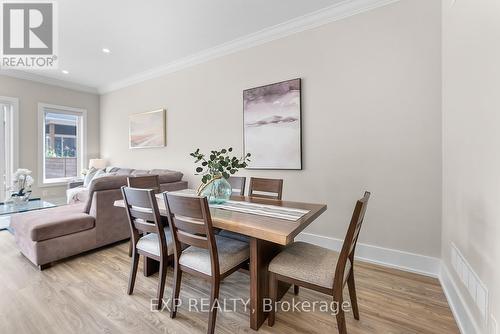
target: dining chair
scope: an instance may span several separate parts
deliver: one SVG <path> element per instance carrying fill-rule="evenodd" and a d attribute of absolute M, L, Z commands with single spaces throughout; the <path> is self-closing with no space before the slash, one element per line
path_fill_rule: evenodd
<path fill-rule="evenodd" d="M 227 179 L 227 180 L 230 184 L 232 189 L 232 195 L 235 195 L 244 196 L 245 193 L 246 179 L 245 177 L 232 176 Z"/>
<path fill-rule="evenodd" d="M 209 321 L 207 333 L 214 333 L 217 309 L 214 304 L 218 298 L 220 283 L 223 279 L 237 270 L 248 261 L 250 253 L 248 243 L 220 236 L 214 234 L 213 229 L 211 215 L 206 197 L 191 196 L 169 193 L 163 193 L 169 224 L 172 230 L 174 245 L 174 258 L 175 262 L 170 317 L 175 318 L 177 310 L 177 302 L 179 295 L 183 271 L 200 277 L 211 282 Z M 189 246 L 183 249 L 181 245 Z"/>
<path fill-rule="evenodd" d="M 359 316 L 354 275 L 354 256 L 356 246 L 370 196 L 370 192 L 365 192 L 364 197 L 357 201 L 340 254 L 334 251 L 314 245 L 301 242 L 293 243 L 275 257 L 269 264 L 269 292 L 272 304 L 268 319 L 268 325 L 273 326 L 275 322 L 276 305 L 278 290 L 278 282 L 284 282 L 300 286 L 330 295 L 338 307 L 338 312 L 336 316 L 339 334 L 346 334 L 345 312 L 342 308 L 343 302 L 343 290 L 346 283 L 348 287 L 354 318 L 359 321 Z"/>
<path fill-rule="evenodd" d="M 156 260 L 160 263 L 159 274 L 159 281 L 157 293 L 158 305 L 158 309 L 161 309 L 168 265 L 173 258 L 173 241 L 171 232 L 169 228 L 163 226 L 154 191 L 151 189 L 139 189 L 122 186 L 122 192 L 131 231 L 132 257 L 132 263 L 127 292 L 130 296 L 133 293 L 140 255 Z M 149 234 L 141 236 L 142 231 Z"/>
<path fill-rule="evenodd" d="M 157 175 L 146 175 L 142 176 L 132 176 L 127 178 L 127 183 L 129 188 L 148 189 L 152 189 L 155 193 L 159 193 L 160 189 L 159 176 Z M 129 245 L 129 250 L 128 254 L 130 258 L 132 255 L 132 240 Z"/>
<path fill-rule="evenodd" d="M 251 197 L 280 200 L 282 199 L 283 179 L 274 179 L 258 178 L 250 177 L 249 196 Z M 222 230 L 219 235 L 230 238 L 246 242 L 251 242 L 248 236 L 233 232 L 232 231 Z M 297 294 L 299 293 L 298 287 L 294 287 L 294 293 Z"/>
<path fill-rule="evenodd" d="M 250 179 L 249 192 L 249 196 L 252 197 L 265 198 L 269 199 L 282 200 L 283 179 L 275 179 L 257 178 L 251 177 Z"/>
<path fill-rule="evenodd" d="M 246 183 L 246 178 L 244 177 L 231 176 L 226 180 L 230 183 L 232 190 L 232 195 L 235 195 L 244 196 Z M 231 238 L 245 242 L 249 242 L 249 238 L 247 236 L 237 233 L 225 230 L 221 230 L 218 234 L 222 236 Z"/>
<path fill-rule="evenodd" d="M 160 187 L 159 176 L 157 175 L 145 175 L 141 176 L 132 176 L 127 178 L 127 182 L 129 187 L 133 188 L 146 189 L 152 189 L 156 192 L 154 193 L 159 193 L 160 191 Z"/>
<path fill-rule="evenodd" d="M 230 183 L 232 190 L 232 195 L 244 196 L 246 183 L 246 178 L 244 177 L 231 176 L 226 180 Z M 249 243 L 249 237 L 241 234 L 225 230 L 221 230 L 218 234 L 221 236 L 231 238 L 245 242 Z"/>
<path fill-rule="evenodd" d="M 256 178 L 252 177 L 250 179 L 249 196 L 251 197 L 271 199 L 281 200 L 282 198 L 283 180 L 279 179 L 272 179 Z M 247 236 L 236 233 L 231 231 L 223 230 L 219 234 L 225 237 L 236 239 L 242 241 L 249 242 L 249 238 Z"/>

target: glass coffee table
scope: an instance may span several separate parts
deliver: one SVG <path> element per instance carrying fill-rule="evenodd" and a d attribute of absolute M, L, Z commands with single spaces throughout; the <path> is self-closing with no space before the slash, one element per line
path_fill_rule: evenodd
<path fill-rule="evenodd" d="M 31 199 L 27 202 L 19 204 L 7 203 L 0 203 L 0 231 L 3 230 L 8 229 L 10 224 L 10 216 L 17 213 L 32 211 L 55 207 L 56 205 L 52 203 L 43 200 L 39 198 Z"/>

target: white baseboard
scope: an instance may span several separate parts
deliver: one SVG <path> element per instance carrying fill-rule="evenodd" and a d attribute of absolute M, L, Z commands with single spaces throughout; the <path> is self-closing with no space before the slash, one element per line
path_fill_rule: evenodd
<path fill-rule="evenodd" d="M 439 278 L 440 282 L 449 304 L 451 310 L 454 316 L 460 331 L 463 334 L 478 334 L 482 332 L 474 319 L 471 312 L 450 273 L 444 263 L 441 267 L 441 272 Z"/>
<path fill-rule="evenodd" d="M 378 264 L 384 266 L 406 271 L 433 277 L 438 278 L 440 273 L 441 260 L 437 258 L 386 248 L 360 243 L 356 245 L 356 258 L 362 261 Z M 303 232 L 296 237 L 296 241 L 303 241 L 337 251 L 341 250 L 343 240 Z"/>
<path fill-rule="evenodd" d="M 438 278 L 440 282 L 449 305 L 461 333 L 464 334 L 477 334 L 481 333 L 480 327 L 476 323 L 468 306 L 458 289 L 456 284 L 446 267 L 439 258 L 432 257 L 391 249 L 360 243 L 358 243 L 356 249 L 356 258 L 363 261 L 401 270 L 433 277 Z M 343 240 L 303 232 L 296 237 L 296 241 L 303 241 L 337 251 L 341 250 Z"/>

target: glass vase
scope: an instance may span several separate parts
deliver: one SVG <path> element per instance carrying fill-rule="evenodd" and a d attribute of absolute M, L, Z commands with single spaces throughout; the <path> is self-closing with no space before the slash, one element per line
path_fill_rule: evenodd
<path fill-rule="evenodd" d="M 21 206 L 29 202 L 31 195 L 31 191 L 27 192 L 26 192 L 21 195 L 17 194 L 12 196 L 11 197 L 9 201 L 10 202 L 14 205 L 19 206 Z"/>
<path fill-rule="evenodd" d="M 222 204 L 226 202 L 230 197 L 232 193 L 232 188 L 228 181 L 224 178 L 220 178 L 213 181 L 208 185 L 204 189 L 201 194 L 202 196 L 206 196 L 209 204 Z"/>

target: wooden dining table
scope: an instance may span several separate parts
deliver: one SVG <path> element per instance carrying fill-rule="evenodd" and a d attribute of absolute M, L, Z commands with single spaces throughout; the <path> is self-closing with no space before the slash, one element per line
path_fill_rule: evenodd
<path fill-rule="evenodd" d="M 250 264 L 249 268 L 250 278 L 250 327 L 254 330 L 258 330 L 268 315 L 264 310 L 264 300 L 269 297 L 268 288 L 268 264 L 283 247 L 293 242 L 295 237 L 323 213 L 328 207 L 323 204 L 318 204 L 276 200 L 242 196 L 232 196 L 230 200 L 300 209 L 309 211 L 304 216 L 294 221 L 216 208 L 210 208 L 212 219 L 213 227 L 241 234 L 249 237 L 250 253 Z M 145 275 L 151 275 L 158 267 L 154 260 L 148 260 L 145 264 Z M 166 210 L 162 195 L 157 195 L 159 211 L 163 218 L 167 216 Z M 284 295 L 290 286 L 283 283 L 279 288 L 280 296 Z M 125 207 L 124 200 L 114 202 L 114 206 Z"/>

